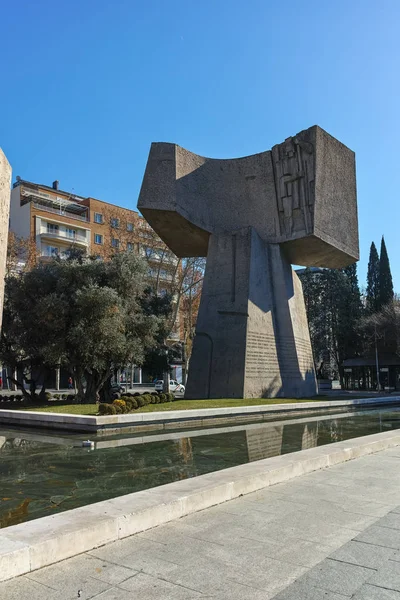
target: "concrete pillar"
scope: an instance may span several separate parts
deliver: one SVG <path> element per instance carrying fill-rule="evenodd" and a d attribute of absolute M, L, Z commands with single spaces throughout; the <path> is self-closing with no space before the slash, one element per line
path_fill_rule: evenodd
<path fill-rule="evenodd" d="M 56 370 L 56 379 L 55 388 L 58 392 L 60 389 L 60 367 L 57 367 Z"/>
<path fill-rule="evenodd" d="M 316 392 L 316 384 L 313 359 L 301 284 L 279 245 L 265 243 L 251 226 L 232 233 L 212 234 L 210 238 L 207 263 L 185 396 L 187 398 L 250 398 L 286 396 L 290 397 L 313 396 Z"/>
<path fill-rule="evenodd" d="M 139 382 L 137 383 L 142 384 L 142 369 L 140 366 L 139 371 Z"/>

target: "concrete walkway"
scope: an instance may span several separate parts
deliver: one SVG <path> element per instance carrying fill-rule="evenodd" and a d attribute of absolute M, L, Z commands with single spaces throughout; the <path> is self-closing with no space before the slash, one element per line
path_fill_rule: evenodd
<path fill-rule="evenodd" d="M 400 446 L 294 479 L 242 497 L 37 571 L 0 584 L 0 600 L 71 600 L 77 598 L 103 600 L 189 600 L 193 599 L 266 600 L 273 598 L 280 600 L 400 600 Z"/>

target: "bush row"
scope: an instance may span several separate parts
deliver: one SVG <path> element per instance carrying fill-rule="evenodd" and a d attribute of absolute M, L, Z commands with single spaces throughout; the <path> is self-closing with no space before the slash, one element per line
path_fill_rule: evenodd
<path fill-rule="evenodd" d="M 55 394 L 53 395 L 46 391 L 45 396 L 45 400 L 49 401 L 50 400 L 61 400 L 71 402 L 75 400 L 75 394 Z M 25 400 L 22 394 L 0 394 L 0 403 L 17 402 L 21 402 Z"/>
<path fill-rule="evenodd" d="M 124 395 L 119 399 L 114 400 L 112 404 L 104 403 L 99 403 L 99 415 L 111 415 L 128 413 L 150 404 L 157 404 L 167 402 L 171 402 L 175 400 L 173 393 L 163 393 L 159 394 L 156 392 L 151 393 L 139 394 Z"/>
<path fill-rule="evenodd" d="M 0 402 L 15 401 L 21 401 L 23 400 L 23 396 L 20 394 L 13 395 L 15 394 L 7 395 L 1 395 L 0 393 Z"/>

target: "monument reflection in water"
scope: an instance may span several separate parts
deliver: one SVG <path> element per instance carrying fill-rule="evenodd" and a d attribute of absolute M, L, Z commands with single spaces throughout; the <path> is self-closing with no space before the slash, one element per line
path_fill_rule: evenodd
<path fill-rule="evenodd" d="M 338 441 L 400 427 L 400 411 L 386 410 L 352 414 L 344 413 L 269 423 L 260 423 L 172 433 L 150 434 L 145 437 L 119 437 L 95 439 L 95 451 L 89 451 L 81 447 L 82 438 L 56 437 L 37 432 L 0 431 L 0 526 L 3 527 L 111 498 L 261 459 Z"/>

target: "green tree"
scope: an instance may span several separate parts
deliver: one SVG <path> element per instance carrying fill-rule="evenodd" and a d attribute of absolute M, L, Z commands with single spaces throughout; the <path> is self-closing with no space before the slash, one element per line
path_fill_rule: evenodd
<path fill-rule="evenodd" d="M 356 264 L 344 269 L 306 269 L 301 275 L 312 346 L 317 369 L 322 363 L 326 374 L 332 369 L 337 372 L 342 384 L 342 363 L 345 358 L 358 355 L 361 350 L 361 337 L 358 325 L 362 314 L 362 304 L 357 275 Z"/>
<path fill-rule="evenodd" d="M 394 297 L 393 284 L 389 260 L 384 237 L 382 236 L 380 252 L 379 267 L 378 299 L 377 306 L 377 310 L 381 310 L 386 305 L 392 302 Z"/>
<path fill-rule="evenodd" d="M 12 281 L 7 281 L 6 294 L 7 317 L 3 329 L 0 356 L 7 365 L 13 361 L 26 359 L 50 368 L 57 364 L 65 366 L 74 376 L 77 386 L 79 399 L 83 402 L 96 402 L 100 391 L 114 371 L 130 363 L 142 364 L 147 349 L 155 344 L 163 319 L 145 310 L 142 302 L 145 286 L 146 263 L 134 253 L 116 253 L 108 262 L 76 257 L 70 260 L 55 260 L 47 264 L 41 264 Z M 23 382 L 18 382 L 21 389 Z"/>
<path fill-rule="evenodd" d="M 366 306 L 367 311 L 370 315 L 379 309 L 379 282 L 380 262 L 377 250 L 373 241 L 371 244 L 368 266 L 367 277 Z"/>
<path fill-rule="evenodd" d="M 4 365 L 8 367 L 12 374 L 9 379 L 20 389 L 27 400 L 33 402 L 43 401 L 45 397 L 46 375 L 59 364 L 63 354 L 64 320 L 65 307 L 64 300 L 55 294 L 55 290 L 57 282 L 54 273 L 48 272 L 41 268 L 37 268 L 16 276 L 12 275 L 6 276 L 2 332 L 0 340 L 0 357 Z M 37 394 L 38 380 L 42 381 L 41 394 Z"/>

